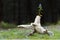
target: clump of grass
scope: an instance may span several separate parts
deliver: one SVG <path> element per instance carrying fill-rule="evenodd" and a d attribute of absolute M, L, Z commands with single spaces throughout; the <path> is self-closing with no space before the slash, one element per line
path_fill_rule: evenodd
<path fill-rule="evenodd" d="M 16 26 L 17 25 L 9 23 L 3 22 L 1 22 L 0 25 L 1 28 L 15 28 Z"/>

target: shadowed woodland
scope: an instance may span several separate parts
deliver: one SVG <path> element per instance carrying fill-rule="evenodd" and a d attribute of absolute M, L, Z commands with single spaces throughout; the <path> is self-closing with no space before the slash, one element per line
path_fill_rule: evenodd
<path fill-rule="evenodd" d="M 59 19 L 60 21 L 60 1 L 58 0 L 0 0 L 0 21 L 4 21 L 10 23 L 21 24 L 30 23 L 28 22 L 33 22 L 34 19 L 37 14 L 36 15 L 37 11 L 37 8 L 39 4 L 40 3 L 41 3 L 43 8 L 43 11 L 42 16 L 43 14 L 41 21 L 42 24 L 47 23 L 56 23 Z"/>

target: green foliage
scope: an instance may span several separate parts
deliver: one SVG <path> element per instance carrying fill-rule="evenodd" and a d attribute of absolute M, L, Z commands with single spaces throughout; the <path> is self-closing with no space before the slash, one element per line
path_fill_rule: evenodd
<path fill-rule="evenodd" d="M 40 5 L 39 3 L 38 10 L 38 15 L 43 16 L 41 14 L 43 10 L 42 7 L 41 3 Z"/>
<path fill-rule="evenodd" d="M 16 26 L 17 25 L 9 23 L 3 22 L 1 22 L 0 25 L 1 28 L 15 28 Z"/>

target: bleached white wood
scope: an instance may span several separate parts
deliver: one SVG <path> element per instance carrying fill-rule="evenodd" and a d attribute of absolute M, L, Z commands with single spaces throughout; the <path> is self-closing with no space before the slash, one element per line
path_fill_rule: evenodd
<path fill-rule="evenodd" d="M 50 35 L 54 35 L 54 33 L 50 31 L 49 31 L 46 29 L 43 28 L 45 27 L 42 27 L 40 22 L 41 18 L 41 16 L 37 15 L 33 23 L 32 23 L 28 25 L 18 25 L 17 27 L 29 28 L 30 30 L 30 28 L 37 31 L 38 33 L 42 33 L 42 34 L 47 30 L 47 33 Z M 33 33 L 33 32 L 32 31 L 32 33 Z"/>

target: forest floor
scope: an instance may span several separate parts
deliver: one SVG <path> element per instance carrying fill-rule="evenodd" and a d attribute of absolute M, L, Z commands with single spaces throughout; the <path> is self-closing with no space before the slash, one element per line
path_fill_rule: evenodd
<path fill-rule="evenodd" d="M 5 29 L 0 29 L 0 39 L 5 39 L 9 40 L 13 39 L 18 40 L 16 39 L 21 40 L 60 40 L 60 24 L 55 24 L 57 25 L 49 25 L 44 27 L 47 27 L 47 29 L 54 32 L 54 36 L 51 36 L 51 37 L 46 34 L 42 35 L 44 34 L 40 34 L 36 33 L 31 36 L 26 36 L 33 30 L 29 29 L 19 28 Z"/>

